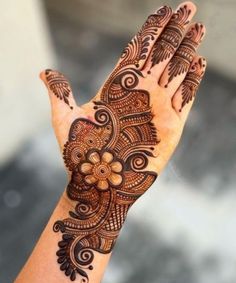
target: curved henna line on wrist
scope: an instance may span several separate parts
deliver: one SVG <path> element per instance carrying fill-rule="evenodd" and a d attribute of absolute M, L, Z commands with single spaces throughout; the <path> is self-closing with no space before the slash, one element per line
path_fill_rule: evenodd
<path fill-rule="evenodd" d="M 191 63 L 193 59 L 197 48 L 201 42 L 202 39 L 204 35 L 204 26 L 201 24 L 194 24 L 196 25 L 192 26 L 185 36 L 181 44 L 177 50 L 173 58 L 172 58 L 168 67 L 168 81 L 165 87 L 168 87 L 168 84 L 176 77 L 187 72 Z"/>
<path fill-rule="evenodd" d="M 181 112 L 184 106 L 190 102 L 195 96 L 203 76 L 205 72 L 206 62 L 205 58 L 199 58 L 199 60 L 195 62 L 193 62 L 188 73 L 187 74 L 182 84 L 182 89 L 181 93 L 182 97 L 182 102 L 181 107 L 178 112 Z"/>
<path fill-rule="evenodd" d="M 180 44 L 182 39 L 185 27 L 189 22 L 188 19 L 191 12 L 191 8 L 190 10 L 187 5 L 183 5 L 185 6 L 180 7 L 176 13 L 174 13 L 169 22 L 160 36 L 160 39 L 157 40 L 154 45 L 151 57 L 151 61 L 152 63 L 151 68 L 155 65 L 156 65 L 165 60 L 170 58 L 173 55 Z"/>
<path fill-rule="evenodd" d="M 69 133 L 68 140 L 65 145 L 63 155 L 65 163 L 71 173 L 71 179 L 67 187 L 67 197 L 75 202 L 75 209 L 69 212 L 69 217 L 56 222 L 53 228 L 55 232 L 63 233 L 62 239 L 58 244 L 57 256 L 61 269 L 73 282 L 79 274 L 82 283 L 89 282 L 88 271 L 93 269 L 94 252 L 105 254 L 110 253 L 115 243 L 120 230 L 125 220 L 128 210 L 132 205 L 151 185 L 155 180 L 158 174 L 146 170 L 149 157 L 154 157 L 153 152 L 154 148 L 159 142 L 156 129 L 152 122 L 153 116 L 150 105 L 150 96 L 148 92 L 138 88 L 140 79 L 143 77 L 142 72 L 134 68 L 122 67 L 119 65 L 111 75 L 103 87 L 99 101 L 94 102 L 95 116 L 95 122 L 82 118 L 78 118 L 72 123 Z M 130 63 L 127 56 L 127 62 L 123 61 L 123 66 Z"/>
<path fill-rule="evenodd" d="M 146 60 L 151 43 L 155 40 L 160 28 L 163 28 L 168 21 L 172 14 L 172 10 L 169 6 L 164 6 L 157 10 L 155 14 L 151 14 L 143 25 L 141 29 L 124 50 L 121 56 L 121 60 L 119 65 L 123 67 L 129 65 L 135 65 L 138 69 L 141 60 Z"/>
<path fill-rule="evenodd" d="M 61 100 L 62 100 L 71 108 L 69 109 L 73 109 L 74 108 L 70 105 L 69 100 L 68 98 L 71 93 L 71 89 L 69 84 L 65 77 L 59 72 L 48 69 L 45 72 L 46 80 L 50 90 L 52 91 L 55 96 Z"/>

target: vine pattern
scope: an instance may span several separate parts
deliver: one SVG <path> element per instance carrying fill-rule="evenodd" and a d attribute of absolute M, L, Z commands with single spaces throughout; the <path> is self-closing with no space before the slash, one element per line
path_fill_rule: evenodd
<path fill-rule="evenodd" d="M 89 271 L 93 270 L 95 253 L 107 254 L 112 251 L 129 209 L 138 198 L 150 187 L 157 177 L 155 172 L 147 170 L 149 158 L 155 158 L 154 151 L 155 147 L 160 142 L 156 128 L 153 123 L 153 115 L 150 103 L 150 95 L 148 91 L 141 89 L 139 85 L 144 76 L 141 70 L 141 63 L 146 60 L 152 46 L 152 62 L 153 66 L 171 56 L 179 46 L 190 11 L 186 6 L 181 7 L 172 17 L 169 22 L 172 12 L 169 7 L 165 6 L 149 17 L 141 29 L 128 45 L 123 52 L 117 66 L 104 85 L 101 91 L 99 100 L 94 102 L 94 122 L 84 118 L 78 118 L 72 124 L 68 136 L 68 140 L 64 146 L 63 155 L 65 165 L 71 173 L 71 177 L 67 189 L 68 198 L 75 202 L 75 208 L 69 212 L 68 218 L 54 222 L 53 231 L 62 233 L 62 239 L 58 242 L 57 259 L 60 268 L 72 282 L 79 278 L 81 283 L 89 283 Z M 69 103 L 68 97 L 71 90 L 67 82 L 60 74 L 47 69 L 46 73 L 47 81 L 52 92 L 72 108 Z M 182 92 L 183 101 L 182 107 L 192 99 L 203 74 L 198 69 L 199 61 L 197 65 L 192 65 L 183 85 Z M 187 44 L 197 34 L 190 33 L 184 48 L 188 48 Z M 157 41 L 155 41 L 159 32 L 167 24 L 166 28 Z"/>
<path fill-rule="evenodd" d="M 146 59 L 150 45 L 159 31 L 167 22 L 170 16 L 170 8 L 165 6 L 149 17 L 146 22 L 124 51 L 118 65 L 105 84 L 101 92 L 99 101 L 94 102 L 95 122 L 82 118 L 78 118 L 72 123 L 63 153 L 64 161 L 71 174 L 71 179 L 67 187 L 67 196 L 76 203 L 74 210 L 69 212 L 69 217 L 65 219 L 56 221 L 53 227 L 54 232 L 62 232 L 62 240 L 58 242 L 57 260 L 61 269 L 73 282 L 79 274 L 81 282 L 89 282 L 88 271 L 93 269 L 94 252 L 105 254 L 110 253 L 126 217 L 128 211 L 131 206 L 151 185 L 155 181 L 157 173 L 146 170 L 148 163 L 148 158 L 154 157 L 153 151 L 159 141 L 156 129 L 152 122 L 153 116 L 150 105 L 150 94 L 145 90 L 139 89 L 139 82 L 143 75 L 139 68 L 139 62 Z"/>

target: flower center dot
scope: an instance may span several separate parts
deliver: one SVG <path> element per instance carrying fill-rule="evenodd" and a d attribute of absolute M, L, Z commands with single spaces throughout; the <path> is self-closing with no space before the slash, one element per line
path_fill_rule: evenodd
<path fill-rule="evenodd" d="M 111 169 L 109 165 L 102 163 L 100 163 L 100 164 L 94 167 L 94 173 L 97 177 L 98 179 L 101 178 L 108 178 L 109 174 L 110 176 L 111 170 Z"/>

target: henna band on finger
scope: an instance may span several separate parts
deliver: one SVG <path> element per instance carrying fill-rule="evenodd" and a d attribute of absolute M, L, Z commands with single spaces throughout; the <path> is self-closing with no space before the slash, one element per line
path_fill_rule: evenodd
<path fill-rule="evenodd" d="M 173 79 L 179 75 L 187 73 L 188 70 L 191 63 L 192 62 L 196 52 L 197 48 L 201 42 L 204 35 L 204 26 L 201 24 L 196 23 L 195 25 L 191 27 L 185 36 L 181 44 L 177 50 L 175 54 L 171 60 L 168 67 L 168 81 L 165 87 L 168 87 L 168 85 Z"/>
<path fill-rule="evenodd" d="M 190 102 L 195 96 L 203 76 L 205 72 L 206 64 L 206 59 L 201 57 L 197 60 L 199 61 L 194 61 L 191 66 L 189 71 L 186 76 L 185 79 L 182 84 L 181 94 L 182 96 L 182 101 L 181 108 L 178 110 L 181 112 L 184 106 Z"/>
<path fill-rule="evenodd" d="M 180 7 L 177 12 L 173 15 L 170 21 L 165 28 L 160 37 L 155 43 L 153 48 L 151 61 L 152 63 L 152 67 L 167 59 L 168 59 L 173 55 L 180 44 L 180 43 L 182 39 L 185 28 L 189 21 L 188 20 L 189 16 L 191 12 L 191 8 L 190 10 L 187 5 L 183 5 L 185 6 Z"/>

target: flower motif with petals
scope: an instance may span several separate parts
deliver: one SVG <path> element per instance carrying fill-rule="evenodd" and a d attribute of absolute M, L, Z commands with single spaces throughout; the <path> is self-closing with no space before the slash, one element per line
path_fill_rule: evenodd
<path fill-rule="evenodd" d="M 123 173 L 122 175 L 123 168 L 122 161 L 117 159 L 114 152 L 106 150 L 102 151 L 94 150 L 90 150 L 86 155 L 86 161 L 81 163 L 79 169 L 81 174 L 85 175 L 84 180 L 86 184 L 91 185 L 96 185 L 96 188 L 100 190 L 108 190 L 109 186 L 113 187 L 117 187 L 121 185 L 123 181 Z"/>

